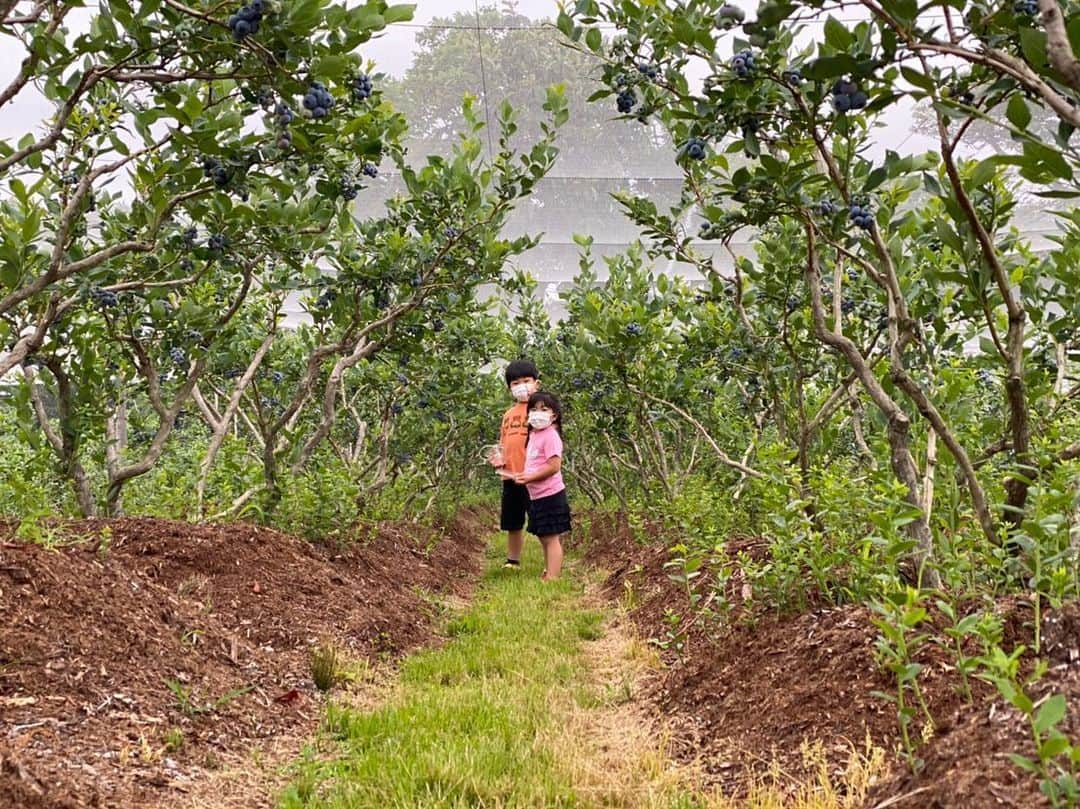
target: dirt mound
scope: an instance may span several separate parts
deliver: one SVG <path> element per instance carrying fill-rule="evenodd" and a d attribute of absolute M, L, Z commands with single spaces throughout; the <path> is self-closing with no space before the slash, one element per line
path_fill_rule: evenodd
<path fill-rule="evenodd" d="M 777 765 L 791 784 L 812 775 L 801 749 L 803 741 L 820 742 L 832 771 L 843 771 L 853 748 L 861 748 L 866 738 L 889 752 L 899 750 L 899 734 L 895 708 L 874 692 L 895 693 L 895 684 L 876 662 L 874 644 L 878 633 L 869 610 L 858 605 L 826 606 L 810 598 L 810 608 L 801 614 L 781 616 L 743 608 L 744 584 L 737 569 L 723 587 L 732 612 L 727 622 L 694 621 L 685 586 L 654 528 L 638 529 L 650 542 L 640 543 L 624 520 L 592 520 L 592 534 L 583 539 L 586 559 L 608 573 L 604 586 L 608 595 L 622 602 L 641 633 L 659 644 L 668 664 L 653 693 L 657 708 L 673 720 L 684 755 L 699 759 L 718 785 L 738 796 Z M 919 681 L 937 725 L 933 739 L 919 751 L 927 767 L 915 778 L 899 758 L 894 759 L 893 777 L 876 789 L 870 805 L 918 790 L 909 806 L 1041 806 L 1037 780 L 1018 771 L 1007 758 L 1011 751 L 1032 752 L 1027 730 L 984 682 L 973 683 L 974 701 L 970 706 L 960 698 L 950 656 L 933 644 L 925 644 L 915 658 L 924 666 Z M 1047 677 L 1077 705 L 1075 689 L 1080 612 L 1072 608 L 1047 616 L 1046 652 L 1058 667 Z M 996 605 L 1006 628 L 1006 643 L 1029 640 L 1032 615 L 1027 603 L 1011 598 Z M 761 540 L 739 538 L 727 550 L 728 557 L 768 554 Z M 703 604 L 708 604 L 709 581 L 702 575 L 697 586 Z"/>
<path fill-rule="evenodd" d="M 892 799 L 891 806 L 933 809 L 966 809 L 970 807 L 996 806 L 1032 808 L 1051 805 L 1039 791 L 1038 778 L 1024 772 L 1009 760 L 1010 754 L 1016 753 L 1032 759 L 1037 758 L 1028 719 L 992 694 L 988 693 L 973 704 L 962 704 L 938 721 L 934 737 L 918 752 L 925 764 L 917 775 L 906 769 L 898 769 L 893 777 L 873 790 L 867 802 L 867 809 Z M 1051 694 L 1065 694 L 1069 709 L 1059 729 L 1074 743 L 1080 738 L 1080 605 L 1072 604 L 1046 616 L 1042 651 L 1050 667 L 1046 675 L 1031 691 L 1036 700 Z"/>
<path fill-rule="evenodd" d="M 161 805 L 224 755 L 290 729 L 301 733 L 318 719 L 318 693 L 311 680 L 309 656 L 312 645 L 326 639 L 354 657 L 389 657 L 433 640 L 430 618 L 438 608 L 434 593 L 465 593 L 477 576 L 483 534 L 491 522 L 476 514 L 463 514 L 438 531 L 405 523 L 382 524 L 368 540 L 341 547 L 320 547 L 276 531 L 252 525 L 196 525 L 152 519 L 74 521 L 59 527 L 74 542 L 56 550 L 10 541 L 0 544 L 0 794 L 17 796 L 16 805 L 49 807 Z"/>

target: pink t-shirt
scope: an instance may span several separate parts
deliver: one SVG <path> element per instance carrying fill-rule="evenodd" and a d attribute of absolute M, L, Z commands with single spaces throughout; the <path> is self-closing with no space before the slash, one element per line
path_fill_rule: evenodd
<path fill-rule="evenodd" d="M 529 475 L 544 466 L 554 457 L 562 457 L 563 443 L 558 431 L 552 426 L 539 430 L 532 430 L 528 440 L 524 472 Z M 560 471 L 542 480 L 526 484 L 530 499 L 534 500 L 555 494 L 563 490 L 565 486 Z"/>

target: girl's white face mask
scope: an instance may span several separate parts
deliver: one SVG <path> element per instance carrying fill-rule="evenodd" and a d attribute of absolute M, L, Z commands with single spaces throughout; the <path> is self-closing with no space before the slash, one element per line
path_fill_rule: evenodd
<path fill-rule="evenodd" d="M 550 426 L 552 422 L 552 414 L 546 411 L 534 410 L 528 413 L 528 421 L 530 426 L 534 429 L 543 429 Z"/>
<path fill-rule="evenodd" d="M 519 402 L 526 402 L 533 391 L 533 386 L 526 383 L 520 383 L 512 386 L 511 389 L 511 393 L 514 399 Z"/>

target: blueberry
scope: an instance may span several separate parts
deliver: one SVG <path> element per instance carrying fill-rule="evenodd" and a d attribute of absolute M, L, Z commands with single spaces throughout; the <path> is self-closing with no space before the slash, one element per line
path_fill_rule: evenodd
<path fill-rule="evenodd" d="M 833 99 L 834 106 L 837 111 L 841 113 L 847 112 L 851 107 L 851 101 L 850 96 L 844 94 L 840 95 L 835 95 Z"/>
<path fill-rule="evenodd" d="M 617 108 L 620 113 L 625 114 L 630 113 L 637 103 L 637 99 L 633 90 L 627 89 L 619 93 L 617 97 Z"/>
<path fill-rule="evenodd" d="M 358 100 L 366 100 L 372 95 L 373 89 L 372 81 L 370 77 L 365 74 L 356 78 L 353 83 L 352 89 L 354 97 Z"/>
<path fill-rule="evenodd" d="M 373 162 L 365 162 L 362 167 L 362 173 L 371 178 L 377 177 L 378 173 L 378 168 Z"/>
<path fill-rule="evenodd" d="M 631 336 L 638 336 L 642 334 L 644 330 L 640 324 L 636 323 L 629 323 L 626 328 L 626 333 Z"/>
<path fill-rule="evenodd" d="M 686 153 L 688 157 L 694 160 L 703 160 L 706 156 L 706 146 L 704 141 L 699 138 L 692 138 L 687 142 Z"/>
<path fill-rule="evenodd" d="M 850 106 L 852 110 L 857 110 L 865 108 L 868 102 L 868 96 L 864 91 L 858 90 L 850 96 Z"/>

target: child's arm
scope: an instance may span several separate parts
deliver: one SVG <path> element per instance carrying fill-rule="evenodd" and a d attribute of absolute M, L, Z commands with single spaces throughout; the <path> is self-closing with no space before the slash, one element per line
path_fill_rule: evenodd
<path fill-rule="evenodd" d="M 515 478 L 517 483 L 523 484 L 540 481 L 552 476 L 561 470 L 561 457 L 557 456 L 553 456 L 540 468 L 529 474 L 521 473 Z"/>

